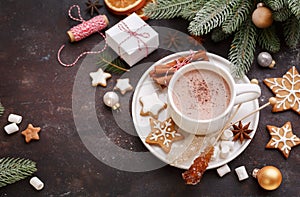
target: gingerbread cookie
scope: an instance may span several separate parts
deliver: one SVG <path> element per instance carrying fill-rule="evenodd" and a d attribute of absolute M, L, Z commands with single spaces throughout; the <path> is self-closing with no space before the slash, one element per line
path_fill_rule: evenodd
<path fill-rule="evenodd" d="M 275 127 L 276 126 L 267 125 L 267 129 L 268 129 L 271 136 L 271 138 L 267 145 L 266 144 L 266 148 L 275 148 L 281 151 L 285 158 L 288 158 L 292 147 L 296 146 L 300 144 L 300 140 L 297 136 L 293 134 L 292 129 L 291 123 L 290 122 L 286 122 L 281 128 Z"/>
<path fill-rule="evenodd" d="M 28 126 L 26 130 L 22 131 L 22 135 L 26 136 L 25 137 L 25 141 L 28 143 L 32 140 L 38 140 L 40 139 L 38 133 L 40 132 L 41 128 L 39 127 L 33 127 L 33 125 L 32 124 L 28 124 Z"/>
<path fill-rule="evenodd" d="M 117 83 L 115 87 L 114 88 L 115 90 L 119 90 L 123 96 L 127 91 L 133 90 L 132 89 L 134 88 L 130 85 L 129 81 L 129 78 L 125 78 L 123 79 L 117 79 Z"/>
<path fill-rule="evenodd" d="M 90 76 L 92 79 L 92 86 L 95 86 L 100 85 L 104 87 L 106 87 L 107 83 L 106 80 L 109 78 L 111 78 L 111 74 L 109 73 L 104 72 L 100 67 L 96 72 L 92 72 L 91 71 Z"/>
<path fill-rule="evenodd" d="M 184 137 L 183 135 L 175 130 L 175 124 L 171 118 L 169 118 L 165 121 L 161 122 L 152 118 L 150 118 L 150 122 L 151 130 L 150 134 L 148 135 L 145 142 L 151 145 L 156 145 L 160 146 L 165 153 L 169 153 L 171 149 L 171 146 L 174 141 L 182 140 Z"/>
<path fill-rule="evenodd" d="M 140 97 L 140 103 L 142 104 L 142 108 L 140 112 L 140 115 L 143 116 L 147 116 L 149 115 L 155 118 L 156 119 L 158 118 L 158 114 L 164 109 L 167 107 L 167 104 L 160 100 L 158 97 L 157 93 L 153 93 L 150 95 L 148 95 Z"/>
<path fill-rule="evenodd" d="M 264 80 L 264 83 L 271 89 L 274 94 L 276 94 L 276 102 L 272 110 L 273 112 L 277 112 L 284 111 L 290 109 L 294 110 L 296 112 L 300 115 L 300 76 L 296 68 L 297 67 L 293 67 L 281 78 L 268 78 Z"/>

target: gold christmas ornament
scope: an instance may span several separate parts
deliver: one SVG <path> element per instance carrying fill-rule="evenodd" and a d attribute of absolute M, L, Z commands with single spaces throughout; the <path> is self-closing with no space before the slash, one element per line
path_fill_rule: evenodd
<path fill-rule="evenodd" d="M 263 3 L 259 3 L 257 6 L 257 7 L 252 14 L 252 21 L 256 27 L 261 28 L 267 28 L 271 26 L 273 22 L 272 13 L 272 12 L 269 8 L 265 7 Z"/>
<path fill-rule="evenodd" d="M 266 166 L 258 170 L 257 168 L 253 170 L 252 175 L 252 176 L 258 180 L 259 185 L 263 188 L 267 190 L 273 190 L 277 189 L 280 185 L 282 181 L 282 175 L 278 168 L 277 168 L 273 166 Z"/>

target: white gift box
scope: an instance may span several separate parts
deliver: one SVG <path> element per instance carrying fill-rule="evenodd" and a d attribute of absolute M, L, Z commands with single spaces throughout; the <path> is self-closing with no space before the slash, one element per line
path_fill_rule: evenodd
<path fill-rule="evenodd" d="M 158 48 L 159 40 L 158 33 L 140 18 L 137 14 L 133 13 L 106 31 L 106 36 L 107 44 L 125 61 L 131 66 L 132 66 Z"/>

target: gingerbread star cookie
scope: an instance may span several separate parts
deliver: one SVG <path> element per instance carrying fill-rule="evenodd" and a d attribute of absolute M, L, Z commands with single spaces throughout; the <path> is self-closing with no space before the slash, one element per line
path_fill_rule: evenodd
<path fill-rule="evenodd" d="M 109 73 L 104 72 L 100 67 L 96 72 L 92 72 L 91 71 L 90 76 L 92 79 L 92 86 L 95 86 L 100 85 L 104 87 L 106 87 L 107 83 L 107 79 L 110 78 L 111 78 L 111 74 Z"/>
<path fill-rule="evenodd" d="M 33 125 L 32 124 L 28 124 L 27 130 L 26 128 L 23 132 L 22 130 L 22 136 L 23 134 L 25 136 L 25 140 L 28 144 L 31 140 L 38 140 L 40 139 L 38 133 L 40 132 L 41 128 L 39 127 L 33 127 Z"/>
<path fill-rule="evenodd" d="M 130 85 L 129 81 L 129 78 L 125 78 L 123 79 L 117 79 L 117 83 L 115 87 L 114 88 L 115 90 L 119 90 L 123 96 L 127 91 L 133 90 L 132 89 L 134 88 Z"/>
<path fill-rule="evenodd" d="M 156 119 L 158 118 L 158 114 L 164 109 L 167 108 L 167 104 L 160 100 L 158 97 L 157 93 L 152 93 L 152 94 L 140 97 L 140 103 L 142 104 L 142 108 L 140 112 L 140 115 L 143 116 L 147 116 L 149 115 L 155 118 Z"/>
<path fill-rule="evenodd" d="M 276 126 L 267 125 L 267 129 L 268 129 L 271 136 L 271 138 L 266 147 L 267 148 L 277 149 L 280 150 L 286 159 L 288 158 L 292 147 L 296 146 L 300 144 L 300 140 L 297 136 L 293 134 L 292 129 L 291 123 L 290 122 L 286 122 L 281 128 L 275 127 Z"/>
<path fill-rule="evenodd" d="M 158 120 L 151 118 L 150 119 L 151 133 L 148 135 L 145 142 L 151 145 L 156 145 L 160 146 L 165 153 L 169 153 L 170 152 L 172 143 L 176 141 L 181 140 L 185 137 L 175 129 L 175 125 L 174 121 L 170 118 L 162 122 Z"/>
<path fill-rule="evenodd" d="M 264 83 L 271 89 L 274 94 L 276 94 L 276 102 L 272 110 L 274 112 L 278 112 L 287 110 L 291 109 L 298 113 L 300 116 L 300 76 L 296 68 L 297 67 L 293 67 L 281 78 L 268 78 L 264 80 Z"/>

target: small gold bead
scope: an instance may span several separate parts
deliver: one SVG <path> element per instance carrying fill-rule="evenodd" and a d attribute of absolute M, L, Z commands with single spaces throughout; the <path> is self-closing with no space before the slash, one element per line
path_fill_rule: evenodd
<path fill-rule="evenodd" d="M 271 97 L 269 100 L 269 101 L 271 105 L 275 105 L 277 101 L 275 97 Z"/>
<path fill-rule="evenodd" d="M 273 59 L 272 62 L 268 67 L 270 68 L 274 68 L 276 63 Z"/>
<path fill-rule="evenodd" d="M 258 80 L 254 78 L 255 79 L 253 79 L 249 82 L 252 84 L 257 84 L 258 86 L 259 82 Z"/>

